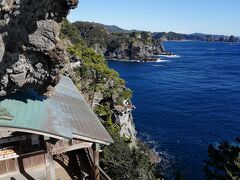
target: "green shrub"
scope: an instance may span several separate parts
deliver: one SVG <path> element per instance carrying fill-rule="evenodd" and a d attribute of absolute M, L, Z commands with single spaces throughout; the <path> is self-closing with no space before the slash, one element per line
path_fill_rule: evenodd
<path fill-rule="evenodd" d="M 119 76 L 119 74 L 115 71 L 112 69 L 108 67 L 104 58 L 101 54 L 97 53 L 92 49 L 90 48 L 86 48 L 83 44 L 79 43 L 80 44 L 77 44 L 67 48 L 67 50 L 71 55 L 75 55 L 76 56 L 80 59 L 83 60 L 83 65 L 81 69 L 80 70 L 82 73 L 82 77 L 85 78 L 92 78 L 97 80 L 98 81 L 103 82 L 105 78 L 105 80 L 118 78 Z M 94 71 L 95 73 L 95 77 L 91 77 L 92 73 L 88 73 Z M 118 80 L 121 82 L 122 82 L 122 80 Z"/>
<path fill-rule="evenodd" d="M 85 43 L 81 36 L 80 35 L 79 31 L 76 26 L 75 26 L 72 24 L 66 19 L 65 18 L 62 24 L 60 35 L 60 38 L 63 39 L 69 39 L 71 42 L 75 44 L 80 43 L 85 44 Z"/>
<path fill-rule="evenodd" d="M 108 33 L 104 28 L 104 27 L 99 24 L 94 23 L 82 22 L 76 22 L 72 24 L 79 30 L 79 31 L 82 37 L 86 42 L 88 46 L 89 47 L 93 47 L 97 45 L 102 49 L 102 48 L 106 48 L 106 45 L 109 38 L 109 34 Z"/>
<path fill-rule="evenodd" d="M 154 174 L 154 168 L 151 164 L 148 156 L 141 152 L 140 150 L 136 149 L 131 149 L 128 144 L 123 137 L 120 137 L 119 133 L 111 133 L 111 135 L 116 143 L 104 148 L 100 162 L 101 168 L 102 166 L 104 170 L 112 179 L 116 180 L 129 179 L 133 180 L 146 179 L 153 180 L 157 179 Z"/>
<path fill-rule="evenodd" d="M 101 117 L 103 116 L 107 116 L 110 115 L 111 117 L 111 110 L 109 105 L 99 105 L 94 109 L 96 110 L 94 110 L 97 115 Z"/>
<path fill-rule="evenodd" d="M 132 91 L 129 89 L 127 89 L 123 91 L 121 95 L 125 100 L 133 98 L 132 97 Z"/>
<path fill-rule="evenodd" d="M 120 92 L 118 91 L 114 93 L 117 94 L 118 94 L 117 100 L 116 104 L 117 102 L 117 105 L 123 105 L 123 101 L 126 100 L 128 100 L 132 98 L 132 91 L 129 89 L 125 89 L 127 88 L 123 89 L 116 89 L 121 91 Z"/>

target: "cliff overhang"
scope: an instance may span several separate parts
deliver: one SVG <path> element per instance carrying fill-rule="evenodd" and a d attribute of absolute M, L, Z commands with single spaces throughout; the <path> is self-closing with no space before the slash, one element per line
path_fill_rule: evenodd
<path fill-rule="evenodd" d="M 41 94 L 45 93 L 57 84 L 60 76 L 65 71 L 65 67 L 68 62 L 68 58 L 59 38 L 62 20 L 66 17 L 69 12 L 69 10 L 77 6 L 78 2 L 77 0 L 40 0 L 36 1 L 32 0 L 0 0 L 0 97 L 18 90 L 28 88 L 33 88 Z"/>

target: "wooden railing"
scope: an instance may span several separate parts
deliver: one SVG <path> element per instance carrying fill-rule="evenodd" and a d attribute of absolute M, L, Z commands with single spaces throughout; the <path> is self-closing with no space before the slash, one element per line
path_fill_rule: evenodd
<path fill-rule="evenodd" d="M 98 166 L 98 167 L 100 171 L 100 176 L 101 180 L 111 180 L 111 178 L 104 172 L 102 168 Z"/>
<path fill-rule="evenodd" d="M 100 178 L 102 180 L 112 180 L 104 171 L 100 166 L 97 166 L 98 170 L 99 168 Z M 91 149 L 89 148 L 88 150 L 86 147 L 85 151 L 88 156 L 89 162 L 91 165 L 91 166 L 95 166 L 93 160 L 93 153 Z"/>

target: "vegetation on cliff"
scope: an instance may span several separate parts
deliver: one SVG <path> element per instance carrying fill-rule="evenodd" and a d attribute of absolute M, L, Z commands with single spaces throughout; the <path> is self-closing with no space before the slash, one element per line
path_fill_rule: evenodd
<path fill-rule="evenodd" d="M 99 45 L 103 48 L 107 48 L 109 45 L 112 49 L 111 45 L 113 41 L 120 40 L 121 38 L 121 43 L 127 43 L 127 44 L 136 42 L 138 41 L 143 43 L 147 45 L 151 45 L 152 41 L 152 38 L 151 33 L 147 32 L 141 32 L 117 33 L 111 33 L 107 31 L 103 25 L 95 23 L 85 22 L 81 22 L 79 21 L 72 24 L 79 30 L 79 31 L 82 38 L 87 42 L 88 46 L 93 48 L 97 45 Z"/>
<path fill-rule="evenodd" d="M 143 179 L 153 180 L 157 179 L 161 179 L 162 177 L 161 175 L 156 173 L 155 165 L 151 163 L 148 154 L 143 153 L 142 151 L 134 148 L 133 149 L 129 148 L 128 142 L 126 142 L 124 138 L 120 137 L 118 132 L 114 132 L 110 131 L 113 138 L 115 142 L 114 144 L 110 146 L 105 148 L 103 152 L 103 157 L 100 162 L 102 167 L 104 167 L 105 172 L 113 179 L 119 180 L 126 179 L 136 180 Z"/>
<path fill-rule="evenodd" d="M 177 41 L 182 40 L 184 39 L 184 35 L 183 34 L 179 34 L 174 32 L 167 32 L 169 33 L 165 32 L 162 32 L 158 33 L 154 33 L 153 35 L 154 39 L 160 39 L 164 41 L 170 41 L 174 40 Z"/>
<path fill-rule="evenodd" d="M 119 77 L 118 73 L 112 69 L 109 68 L 104 58 L 101 54 L 96 53 L 92 48 L 88 48 L 81 43 L 79 43 L 71 46 L 67 49 L 70 54 L 76 56 L 82 61 L 82 67 L 74 71 L 80 78 L 78 83 L 80 88 L 83 93 L 88 95 L 89 101 L 95 97 L 93 97 L 95 93 L 100 92 L 103 94 L 103 99 L 109 99 L 116 100 L 117 105 L 122 105 L 124 99 L 131 99 L 131 91 L 125 87 L 125 81 Z"/>
<path fill-rule="evenodd" d="M 114 179 L 156 179 L 154 172 L 154 167 L 150 161 L 148 154 L 136 148 L 130 148 L 129 143 L 131 143 L 131 139 L 125 137 L 121 137 L 120 134 L 121 125 L 115 120 L 116 113 L 120 113 L 116 109 L 116 107 L 124 107 L 123 100 L 131 100 L 132 93 L 125 85 L 125 81 L 119 77 L 118 73 L 112 69 L 109 68 L 104 57 L 91 48 L 88 43 L 76 32 L 75 26 L 65 20 L 62 29 L 61 38 L 71 40 L 70 46 L 66 49 L 70 55 L 71 59 L 73 59 L 81 61 L 81 66 L 74 69 L 74 73 L 73 77 L 77 86 L 85 96 L 92 107 L 112 136 L 115 141 L 115 143 L 110 146 L 103 149 L 101 164 L 105 171 Z"/>

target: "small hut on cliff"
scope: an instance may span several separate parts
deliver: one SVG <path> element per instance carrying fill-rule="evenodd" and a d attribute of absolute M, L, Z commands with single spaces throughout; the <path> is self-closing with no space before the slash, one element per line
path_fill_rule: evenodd
<path fill-rule="evenodd" d="M 66 77 L 62 77 L 59 83 L 55 88 L 51 97 L 47 98 L 38 95 L 32 90 L 20 91 L 0 99 L 0 179 L 93 179 L 100 179 L 101 175 L 105 179 L 109 179 L 99 166 L 99 155 L 100 145 L 108 145 L 113 142 L 111 137 L 86 102 L 83 97 L 70 79 Z"/>

